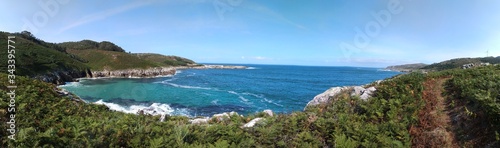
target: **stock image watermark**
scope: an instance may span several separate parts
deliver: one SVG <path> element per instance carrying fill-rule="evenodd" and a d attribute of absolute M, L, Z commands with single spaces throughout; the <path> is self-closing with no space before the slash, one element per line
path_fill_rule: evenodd
<path fill-rule="evenodd" d="M 377 12 L 372 12 L 371 15 L 373 19 L 365 24 L 363 29 L 359 27 L 354 27 L 355 35 L 351 43 L 341 42 L 339 46 L 343 53 L 345 58 L 350 59 L 353 54 L 361 52 L 363 48 L 364 49 L 368 47 L 371 42 L 374 38 L 378 37 L 384 28 L 388 27 L 392 21 L 393 16 L 401 13 L 405 8 L 401 5 L 401 0 L 389 0 L 386 6 L 386 8 Z"/>
<path fill-rule="evenodd" d="M 8 72 L 8 81 L 9 85 L 6 87 L 9 89 L 7 93 L 7 96 L 9 96 L 8 101 L 8 118 L 7 122 L 6 122 L 8 126 L 7 131 L 9 134 L 8 138 L 12 140 L 15 140 L 16 130 L 16 99 L 16 89 L 17 87 L 15 79 L 16 79 L 15 70 L 16 70 L 15 63 L 15 45 L 14 47 L 15 41 L 15 36 L 8 36 L 8 47 L 7 45 L 8 58 L 7 62 L 8 64 L 7 68 Z"/>
<path fill-rule="evenodd" d="M 244 1 L 242 0 L 213 0 L 212 4 L 219 18 L 219 19 L 223 21 L 225 17 L 224 18 L 225 13 L 233 11 L 235 7 L 237 7 Z"/>
<path fill-rule="evenodd" d="M 24 25 L 22 26 L 22 30 L 29 30 L 31 33 L 36 34 L 39 30 L 41 28 L 45 27 L 51 18 L 53 18 L 59 13 L 60 7 L 61 6 L 66 4 L 71 0 L 38 0 L 38 5 L 42 10 L 38 11 L 33 14 L 31 19 L 25 18 L 22 19 Z"/>

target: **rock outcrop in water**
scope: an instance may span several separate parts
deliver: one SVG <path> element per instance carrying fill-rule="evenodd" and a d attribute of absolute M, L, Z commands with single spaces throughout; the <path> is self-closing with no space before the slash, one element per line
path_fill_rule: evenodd
<path fill-rule="evenodd" d="M 304 111 L 307 107 L 327 103 L 332 99 L 335 101 L 337 100 L 337 96 L 343 93 L 347 93 L 351 95 L 352 96 L 357 96 L 361 98 L 362 100 L 366 100 L 371 97 L 371 96 L 376 90 L 374 86 L 366 88 L 362 86 L 345 86 L 343 87 L 333 87 L 322 93 L 316 96 L 310 101 L 308 103 L 304 109 Z M 381 81 L 377 81 L 378 84 Z"/>

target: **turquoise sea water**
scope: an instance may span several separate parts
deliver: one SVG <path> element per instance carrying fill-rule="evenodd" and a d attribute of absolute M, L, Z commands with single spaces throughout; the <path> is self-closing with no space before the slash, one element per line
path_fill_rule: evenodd
<path fill-rule="evenodd" d="M 153 108 L 157 113 L 192 116 L 210 116 L 217 113 L 235 111 L 241 114 L 257 113 L 267 108 L 279 113 L 289 113 L 295 111 L 301 111 L 309 101 L 319 94 L 331 87 L 338 86 L 361 85 L 394 76 L 399 72 L 385 71 L 375 68 L 337 67 L 284 66 L 264 65 L 244 65 L 251 67 L 247 69 L 213 69 L 197 70 L 193 69 L 181 70 L 175 76 L 152 78 L 119 78 L 83 79 L 79 82 L 73 82 L 60 86 L 78 95 L 88 101 L 106 105 L 112 109 L 125 112 L 134 113 L 143 108 Z"/>

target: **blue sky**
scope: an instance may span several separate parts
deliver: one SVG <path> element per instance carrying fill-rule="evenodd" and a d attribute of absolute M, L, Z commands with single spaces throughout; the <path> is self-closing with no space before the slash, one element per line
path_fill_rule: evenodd
<path fill-rule="evenodd" d="M 442 1 L 430 0 L 314 0 L 201 0 L 124 0 L 106 1 L 90 0 L 86 1 L 66 0 L 0 0 L 0 27 L 0 31 L 17 32 L 27 29 L 39 38 L 52 42 L 76 41 L 87 39 L 98 41 L 111 41 L 128 51 L 136 53 L 148 52 L 182 56 L 203 63 L 233 63 L 346 66 L 383 67 L 389 65 L 421 62 L 431 63 L 458 57 L 484 57 L 489 49 L 489 56 L 500 56 L 500 1 L 492 0 L 475 1 L 471 0 Z"/>

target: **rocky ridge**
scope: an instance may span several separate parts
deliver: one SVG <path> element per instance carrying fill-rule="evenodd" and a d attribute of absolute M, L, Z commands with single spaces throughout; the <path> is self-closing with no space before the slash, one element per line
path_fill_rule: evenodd
<path fill-rule="evenodd" d="M 222 122 L 220 121 L 228 120 L 233 116 L 238 116 L 243 117 L 243 115 L 239 115 L 238 113 L 233 111 L 228 113 L 226 112 L 219 114 L 215 114 L 211 117 L 205 117 L 195 118 L 188 121 L 192 124 L 209 124 L 209 121 Z M 241 126 L 241 128 L 250 128 L 254 126 L 258 123 L 265 120 L 266 119 L 262 118 L 258 117 L 253 119 L 247 123 Z M 272 112 L 273 111 L 268 109 L 263 111 L 266 115 L 271 117 L 275 114 Z"/>
<path fill-rule="evenodd" d="M 333 87 L 320 94 L 316 96 L 310 101 L 308 103 L 305 107 L 304 110 L 308 109 L 307 108 L 307 107 L 314 106 L 327 103 L 331 100 L 336 101 L 336 97 L 341 94 L 343 93 L 347 93 L 351 95 L 352 96 L 358 96 L 360 99 L 365 100 L 369 99 L 377 89 L 373 86 L 367 87 L 367 85 L 363 85 L 365 86 L 349 86 L 337 87 Z M 375 82 L 377 85 L 381 82 L 380 80 Z"/>

